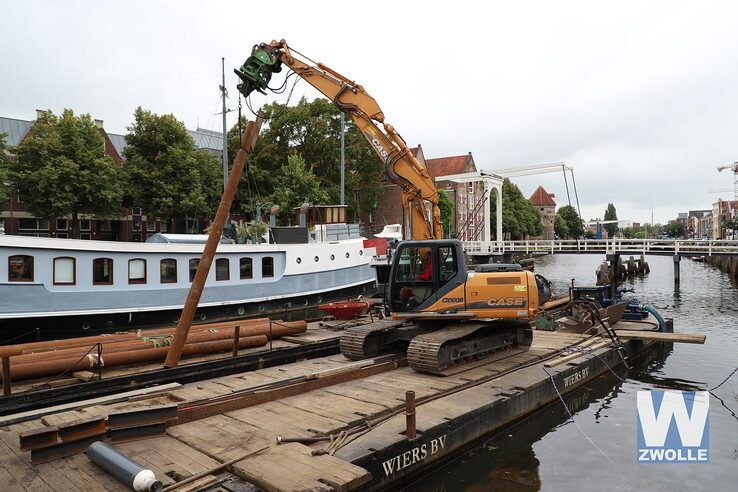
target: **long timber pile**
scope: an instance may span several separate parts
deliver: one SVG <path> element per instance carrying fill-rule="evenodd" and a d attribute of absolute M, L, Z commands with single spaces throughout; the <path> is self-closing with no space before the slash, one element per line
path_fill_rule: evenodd
<path fill-rule="evenodd" d="M 357 362 L 335 355 L 167 388 L 163 393 L 137 396 L 123 402 L 85 405 L 41 417 L 25 416 L 26 420 L 1 427 L 0 478 L 8 490 L 126 489 L 79 453 L 33 465 L 31 453 L 19 451 L 19 433 L 30 432 L 31 436 L 51 426 L 68 433 L 67 426 L 98 420 L 96 430 L 110 425 L 111 416 L 145 408 L 154 413 L 175 407 L 182 419 L 168 420 L 161 433 L 152 438 L 143 431 L 135 440 L 114 444 L 123 453 L 153 470 L 166 486 L 200 473 L 204 475 L 194 483 L 200 486 L 229 477 L 271 491 L 375 489 L 399 485 L 489 432 L 557 399 L 556 388 L 565 395 L 621 363 L 619 354 L 606 338 L 537 330 L 531 350 L 519 355 L 500 354 L 487 363 L 445 378 L 413 372 L 397 356 Z M 413 391 L 417 402 L 413 420 L 416 437 L 409 439 L 408 416 L 404 411 L 407 391 Z M 631 356 L 656 345 L 651 341 L 627 340 L 623 343 Z M 616 328 L 643 332 L 644 324 L 620 322 Z M 218 470 L 219 464 L 236 460 L 224 470 Z M 243 460 L 238 457 L 261 450 Z"/>

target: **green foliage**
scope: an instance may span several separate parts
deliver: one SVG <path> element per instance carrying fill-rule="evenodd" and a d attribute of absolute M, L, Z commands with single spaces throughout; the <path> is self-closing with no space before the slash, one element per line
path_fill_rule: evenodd
<path fill-rule="evenodd" d="M 447 237 L 450 237 L 450 233 L 454 215 L 454 204 L 447 194 L 444 190 L 437 190 L 439 202 L 438 204 L 440 211 L 442 225 Z"/>
<path fill-rule="evenodd" d="M 738 214 L 731 219 L 725 223 L 725 225 L 726 229 L 733 230 L 738 230 Z"/>
<path fill-rule="evenodd" d="M 561 239 L 569 238 L 569 231 L 568 226 L 566 222 L 562 216 L 557 213 L 554 218 L 554 231 L 556 236 Z"/>
<path fill-rule="evenodd" d="M 128 129 L 129 133 L 126 137 L 127 146 L 124 151 L 126 177 L 128 194 L 126 200 L 127 204 L 143 207 L 149 216 L 161 220 L 169 220 L 178 215 L 188 215 L 192 217 L 211 217 L 217 207 L 222 189 L 222 174 L 218 158 L 208 151 L 196 149 L 194 142 L 183 124 L 172 115 L 158 115 L 138 107 L 134 114 L 135 121 Z"/>
<path fill-rule="evenodd" d="M 6 199 L 8 199 L 10 195 L 10 189 L 8 181 L 8 159 L 6 153 L 5 139 L 6 135 L 5 133 L 0 133 L 0 204 L 4 203 Z"/>
<path fill-rule="evenodd" d="M 615 206 L 612 203 L 608 203 L 607 207 L 604 214 L 604 220 L 617 220 L 617 214 Z M 618 223 L 612 223 L 610 224 L 604 224 L 604 227 L 607 232 L 609 238 L 614 238 L 618 231 Z"/>
<path fill-rule="evenodd" d="M 241 182 L 234 206 L 238 212 L 248 215 L 253 214 L 256 200 L 275 202 L 286 212 L 289 204 L 279 202 L 284 197 L 275 195 L 276 191 L 284 186 L 286 168 L 290 154 L 294 154 L 300 157 L 326 194 L 323 204 L 340 202 L 340 112 L 329 100 L 318 98 L 310 102 L 303 98 L 295 107 L 275 103 L 267 105 L 263 108 L 268 125 L 262 131 Z M 360 213 L 369 213 L 375 210 L 382 191 L 381 174 L 384 166 L 351 119 L 347 116 L 345 139 L 345 196 L 350 218 L 355 218 Z M 229 157 L 234 158 L 239 145 L 238 124 L 229 130 Z M 300 197 L 297 202 L 313 201 L 306 197 Z"/>
<path fill-rule="evenodd" d="M 542 234 L 543 228 L 540 213 L 536 207 L 527 199 L 523 195 L 519 188 L 508 179 L 504 179 L 502 187 L 502 222 L 503 234 L 511 239 L 521 239 L 527 236 L 538 236 Z M 491 216 L 495 218 L 496 204 L 496 193 L 491 195 L 490 205 L 492 213 Z"/>
<path fill-rule="evenodd" d="M 641 229 L 636 232 L 635 231 L 634 238 L 639 239 L 643 239 L 647 238 L 647 233 L 645 229 Z"/>
<path fill-rule="evenodd" d="M 43 112 L 37 119 L 27 137 L 14 151 L 18 159 L 9 163 L 10 179 L 30 212 L 39 217 L 53 218 L 71 216 L 73 226 L 72 237 L 78 237 L 79 231 L 77 219 L 80 213 L 93 213 L 99 217 L 108 217 L 120 213 L 123 188 L 119 169 L 105 152 L 105 142 L 94 122 L 89 115 L 75 116 L 72 110 L 65 109 L 59 117 L 48 111 Z"/>
<path fill-rule="evenodd" d="M 664 232 L 666 232 L 670 237 L 675 238 L 683 237 L 685 233 L 685 229 L 684 225 L 677 220 L 673 219 L 668 222 L 664 227 Z"/>
<path fill-rule="evenodd" d="M 279 217 L 282 222 L 289 222 L 294 214 L 293 209 L 305 202 L 316 204 L 326 203 L 329 199 L 329 192 L 322 186 L 318 177 L 314 175 L 300 155 L 293 153 L 288 156 L 287 163 L 282 169 L 282 180 L 275 188 L 273 194 L 273 201 L 279 204 L 281 209 Z"/>
<path fill-rule="evenodd" d="M 574 208 L 570 204 L 562 207 L 556 212 L 556 216 L 560 217 L 566 224 L 568 232 L 566 238 L 570 238 L 575 239 L 580 238 L 584 235 L 584 231 L 581 219 Z"/>
<path fill-rule="evenodd" d="M 584 233 L 586 239 L 594 239 L 596 235 L 596 234 L 593 230 L 589 229 L 586 229 Z"/>

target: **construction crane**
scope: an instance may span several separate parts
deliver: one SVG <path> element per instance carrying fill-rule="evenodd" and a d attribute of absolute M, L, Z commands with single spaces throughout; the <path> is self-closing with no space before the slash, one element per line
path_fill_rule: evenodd
<path fill-rule="evenodd" d="M 717 167 L 718 172 L 722 172 L 724 170 L 732 170 L 734 179 L 733 182 L 733 200 L 738 200 L 738 162 L 734 162 L 733 164 L 720 166 Z"/>
<path fill-rule="evenodd" d="M 543 277 L 521 269 L 519 265 L 482 265 L 473 272 L 467 272 L 465 255 L 460 240 L 443 239 L 436 186 L 424 165 L 413 156 L 396 130 L 385 121 L 384 112 L 362 86 L 323 64 L 314 62 L 290 47 L 283 40 L 254 46 L 251 55 L 236 73 L 242 81 L 237 88 L 247 99 L 254 90 L 265 93 L 272 76 L 285 65 L 325 95 L 342 111 L 348 113 L 384 163 L 387 179 L 401 186 L 410 240 L 400 243 L 394 255 L 387 287 L 387 303 L 394 322 L 381 321 L 344 330 L 340 343 L 342 353 L 352 359 L 364 359 L 389 351 L 407 349 L 408 364 L 415 370 L 434 374 L 454 373 L 466 363 L 503 349 L 527 350 L 532 341 L 531 320 L 538 314 L 539 304 L 550 298 L 550 286 Z"/>

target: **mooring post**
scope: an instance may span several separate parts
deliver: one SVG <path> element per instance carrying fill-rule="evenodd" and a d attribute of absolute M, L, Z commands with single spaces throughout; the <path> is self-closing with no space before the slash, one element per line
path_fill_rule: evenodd
<path fill-rule="evenodd" d="M 679 255 L 674 255 L 673 257 L 674 271 L 674 283 L 676 284 L 680 283 L 680 264 L 681 256 Z"/>
<path fill-rule="evenodd" d="M 233 357 L 237 357 L 238 355 L 239 348 L 240 334 L 240 326 L 236 325 L 234 329 L 234 336 L 233 353 Z"/>
<path fill-rule="evenodd" d="M 10 364 L 10 360 L 9 356 L 3 356 L 2 359 L 2 373 L 3 395 L 8 397 L 11 393 L 11 379 Z"/>
<path fill-rule="evenodd" d="M 405 412 L 406 418 L 406 436 L 410 439 L 414 439 L 416 436 L 416 423 L 415 400 L 415 391 L 406 391 L 406 408 Z"/>
<path fill-rule="evenodd" d="M 619 273 L 620 255 L 616 253 L 607 253 L 606 258 L 609 262 L 609 267 L 611 280 L 613 285 L 617 285 L 619 278 Z"/>

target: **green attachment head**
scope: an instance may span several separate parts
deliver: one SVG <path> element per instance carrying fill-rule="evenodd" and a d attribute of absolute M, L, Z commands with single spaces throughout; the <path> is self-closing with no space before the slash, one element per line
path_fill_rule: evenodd
<path fill-rule="evenodd" d="M 255 90 L 264 94 L 273 73 L 277 73 L 281 71 L 281 63 L 280 59 L 281 51 L 274 47 L 262 43 L 253 47 L 251 55 L 240 68 L 234 71 L 243 82 L 236 87 L 246 98 Z"/>

